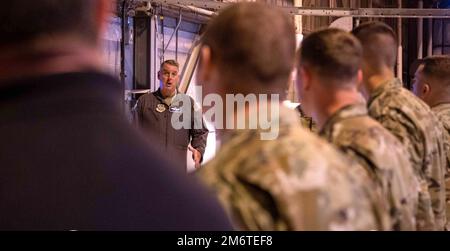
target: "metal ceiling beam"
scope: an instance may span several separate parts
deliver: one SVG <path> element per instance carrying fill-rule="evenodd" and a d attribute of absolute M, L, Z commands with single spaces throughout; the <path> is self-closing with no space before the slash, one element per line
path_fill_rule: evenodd
<path fill-rule="evenodd" d="M 396 8 L 360 8 L 356 9 L 340 8 L 319 8 L 297 7 L 278 7 L 293 15 L 314 16 L 326 16 L 343 17 L 347 16 L 356 17 L 370 17 L 393 18 L 450 18 L 450 9 L 418 9 L 404 8 L 400 9 Z M 224 8 L 231 3 L 218 2 L 209 0 L 149 0 L 150 3 L 154 5 L 176 5 L 191 6 L 210 10 L 214 11 L 218 11 Z"/>

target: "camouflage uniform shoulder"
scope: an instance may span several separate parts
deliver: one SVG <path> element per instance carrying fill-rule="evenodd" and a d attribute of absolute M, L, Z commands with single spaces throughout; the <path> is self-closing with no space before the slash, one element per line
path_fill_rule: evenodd
<path fill-rule="evenodd" d="M 419 195 L 420 204 L 419 208 L 423 210 L 418 220 L 418 228 L 422 230 L 435 228 L 442 229 L 445 221 L 445 184 L 444 180 L 445 168 L 445 157 L 443 140 L 444 136 L 443 131 L 436 117 L 425 103 L 403 87 L 400 80 L 394 79 L 384 84 L 374 92 L 368 103 L 369 110 L 369 114 L 379 122 L 400 140 L 407 151 L 411 163 L 421 184 L 421 192 Z M 432 210 L 426 209 L 432 206 Z"/>
<path fill-rule="evenodd" d="M 207 164 L 199 173 L 204 182 L 215 191 L 238 229 L 249 230 L 360 230 L 381 229 L 368 192 L 364 187 L 362 178 L 351 167 L 355 164 L 339 153 L 327 143 L 301 127 L 294 113 L 282 112 L 279 137 L 275 140 L 267 141 L 261 141 L 257 130 L 238 131 L 222 147 L 214 160 Z"/>
<path fill-rule="evenodd" d="M 325 124 L 320 133 L 320 135 L 339 148 L 350 157 L 355 159 L 363 166 L 370 177 L 374 187 L 378 190 L 382 198 L 386 208 L 391 212 L 392 224 L 392 229 L 399 230 L 415 230 L 415 216 L 417 207 L 419 183 L 410 163 L 405 150 L 399 141 L 379 123 L 368 116 L 365 104 L 354 104 L 342 108 L 333 115 Z"/>
<path fill-rule="evenodd" d="M 431 109 L 441 122 L 443 125 L 446 131 L 450 134 L 450 103 L 443 103 L 445 104 L 440 104 L 431 108 Z"/>
<path fill-rule="evenodd" d="M 377 120 L 387 116 L 392 116 L 396 119 L 403 119 L 407 121 L 399 120 L 399 123 L 411 123 L 420 130 L 432 129 L 435 128 L 434 119 L 427 120 L 431 118 L 430 113 L 430 108 L 421 100 L 409 91 L 403 87 L 401 81 L 396 79 L 389 82 L 382 87 L 375 91 L 375 94 L 371 96 L 368 103 L 369 115 L 373 117 Z"/>

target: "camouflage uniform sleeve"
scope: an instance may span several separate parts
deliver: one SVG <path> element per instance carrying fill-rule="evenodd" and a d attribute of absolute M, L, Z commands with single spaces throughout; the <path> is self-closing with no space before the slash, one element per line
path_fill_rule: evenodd
<path fill-rule="evenodd" d="M 445 176 L 446 192 L 446 213 L 447 217 L 446 230 L 449 231 L 450 231 L 450 140 L 448 136 L 447 139 L 446 149 L 447 153 L 447 168 Z"/>
<path fill-rule="evenodd" d="M 326 218 L 321 215 L 322 210 L 318 208 L 318 203 L 319 190 L 313 189 L 293 193 L 293 191 L 285 191 L 284 189 L 293 187 L 288 184 L 284 184 L 278 179 L 287 175 L 279 172 L 272 173 L 256 168 L 252 174 L 223 173 L 217 172 L 217 168 L 209 165 L 199 172 L 203 179 L 216 193 L 220 201 L 225 208 L 233 222 L 234 226 L 237 230 L 252 231 L 306 230 L 327 230 L 327 226 L 319 224 Z M 267 177 L 270 173 L 272 177 Z"/>
<path fill-rule="evenodd" d="M 446 154 L 446 171 L 445 175 L 446 197 L 446 213 L 447 217 L 446 230 L 450 232 L 450 104 L 437 105 L 439 106 L 432 107 L 432 110 L 441 123 L 443 132 L 445 133 L 444 147 Z"/>
<path fill-rule="evenodd" d="M 405 117 L 400 112 L 392 111 L 388 114 L 376 119 L 386 128 L 399 139 L 404 146 L 410 156 L 409 157 L 419 181 L 418 209 L 416 215 L 418 230 L 434 230 L 442 224 L 438 220 L 446 217 L 443 203 L 445 195 L 445 187 L 441 163 L 429 163 L 438 159 L 430 156 L 422 156 L 427 151 L 424 136 L 419 134 L 420 130 L 416 127 L 412 121 Z"/>
<path fill-rule="evenodd" d="M 232 220 L 236 229 L 258 231 L 293 230 L 328 230 L 327 217 L 323 215 L 326 210 L 320 210 L 318 202 L 327 200 L 320 200 L 319 196 L 324 194 L 319 192 L 321 186 L 299 187 L 298 184 L 303 184 L 295 174 L 289 173 L 287 164 L 289 160 L 272 151 L 270 147 L 260 146 L 261 142 L 250 137 L 243 136 L 235 139 L 234 143 L 223 147 L 220 153 L 198 173 L 207 186 L 213 189 Z M 244 147 L 249 150 L 245 153 L 236 150 L 237 145 Z M 278 144 L 277 150 L 281 151 Z M 285 151 L 282 155 L 286 156 Z"/>
<path fill-rule="evenodd" d="M 445 133 L 445 140 L 444 145 L 446 153 L 446 171 L 445 176 L 446 196 L 446 212 L 447 220 L 445 229 L 450 232 L 450 132 L 449 134 L 447 130 L 447 133 Z"/>

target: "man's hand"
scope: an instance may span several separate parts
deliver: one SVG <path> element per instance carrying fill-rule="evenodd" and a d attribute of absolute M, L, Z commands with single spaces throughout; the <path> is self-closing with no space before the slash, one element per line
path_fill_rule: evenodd
<path fill-rule="evenodd" d="M 198 169 L 199 169 L 201 165 L 200 166 L 201 157 L 202 159 L 202 154 L 197 150 L 191 146 L 189 144 L 188 148 L 190 152 L 191 150 L 192 154 L 192 157 L 195 163 L 195 168 Z"/>

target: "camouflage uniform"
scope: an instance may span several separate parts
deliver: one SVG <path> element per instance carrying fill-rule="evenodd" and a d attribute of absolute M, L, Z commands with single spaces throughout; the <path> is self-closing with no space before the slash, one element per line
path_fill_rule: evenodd
<path fill-rule="evenodd" d="M 399 139 L 405 147 L 420 183 L 419 202 L 419 209 L 417 221 L 417 230 L 431 230 L 435 229 L 442 230 L 446 221 L 445 206 L 445 185 L 444 181 L 445 165 L 445 160 L 443 140 L 443 133 L 438 121 L 427 105 L 403 87 L 401 81 L 397 79 L 385 82 L 373 92 L 368 102 L 369 114 L 379 122 Z"/>
<path fill-rule="evenodd" d="M 447 156 L 447 161 L 446 184 L 446 208 L 447 220 L 446 229 L 450 231 L 450 103 L 445 103 L 432 107 L 431 109 L 438 118 L 444 127 L 444 131 L 446 135 L 446 139 L 445 144 Z"/>
<path fill-rule="evenodd" d="M 417 209 L 417 204 L 419 183 L 415 175 L 404 148 L 398 140 L 378 122 L 369 117 L 365 104 L 360 103 L 344 107 L 331 116 L 325 124 L 319 134 L 351 157 L 356 159 L 366 170 L 375 183 L 386 203 L 392 218 L 393 230 L 416 230 L 415 216 Z"/>
<path fill-rule="evenodd" d="M 294 111 L 280 108 L 279 135 L 276 140 L 266 141 L 260 140 L 260 130 L 236 130 L 229 134 L 227 139 L 214 159 L 199 171 L 199 175 L 205 183 L 215 191 L 232 219 L 237 229 L 242 230 L 368 230 L 385 229 L 390 223 L 385 210 L 378 207 L 379 202 L 371 189 L 365 186 L 361 167 L 337 151 L 329 144 L 302 128 Z"/>

